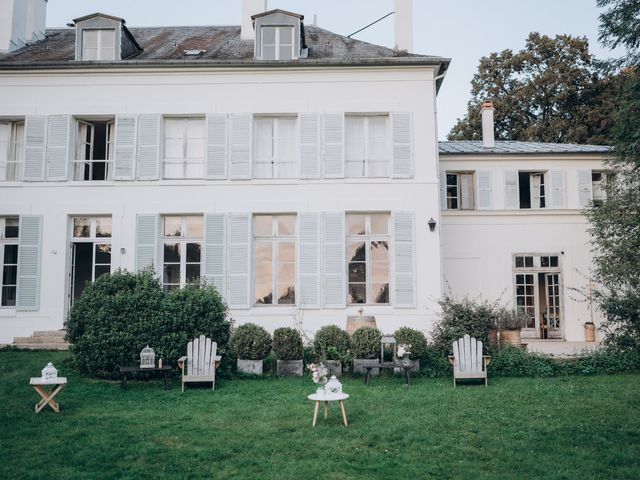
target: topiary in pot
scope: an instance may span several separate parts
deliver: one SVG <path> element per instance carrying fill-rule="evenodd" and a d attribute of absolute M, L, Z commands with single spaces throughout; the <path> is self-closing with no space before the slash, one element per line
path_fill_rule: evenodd
<path fill-rule="evenodd" d="M 264 328 L 252 323 L 248 323 L 240 326 L 233 332 L 230 342 L 231 351 L 238 357 L 237 366 L 239 371 L 261 375 L 263 370 L 263 359 L 271 352 L 272 340 L 270 335 Z"/>
<path fill-rule="evenodd" d="M 277 357 L 277 368 L 278 374 L 285 375 L 291 375 L 302 376 L 303 370 L 303 354 L 302 341 L 299 332 L 293 328 L 283 327 L 275 330 L 273 337 L 273 349 Z"/>
<path fill-rule="evenodd" d="M 328 325 L 319 329 L 316 333 L 314 339 L 314 350 L 318 358 L 320 358 L 329 370 L 329 374 L 340 376 L 342 373 L 342 362 L 348 362 L 350 355 L 351 340 L 347 332 L 335 325 Z"/>
<path fill-rule="evenodd" d="M 424 334 L 418 330 L 407 327 L 401 327 L 394 333 L 394 337 L 398 345 L 402 345 L 403 344 L 407 346 L 410 353 L 406 356 L 411 360 L 412 370 L 418 371 L 420 367 L 420 359 L 425 356 L 427 348 L 427 342 Z"/>
<path fill-rule="evenodd" d="M 496 324 L 500 332 L 500 342 L 506 344 L 517 346 L 521 346 L 521 334 L 520 330 L 526 326 L 529 319 L 528 315 L 522 309 L 517 309 L 499 308 L 496 313 Z"/>
<path fill-rule="evenodd" d="M 380 352 L 382 333 L 377 329 L 366 327 L 361 327 L 354 332 L 351 338 L 352 350 L 354 358 L 354 373 L 364 373 L 366 366 L 375 365 L 379 364 Z M 379 369 L 375 368 L 371 373 L 375 375 L 379 373 Z"/>

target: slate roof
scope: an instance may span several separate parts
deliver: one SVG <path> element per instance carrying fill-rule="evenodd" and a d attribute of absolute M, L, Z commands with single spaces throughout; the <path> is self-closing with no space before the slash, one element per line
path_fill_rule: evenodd
<path fill-rule="evenodd" d="M 613 148 L 609 146 L 549 143 L 535 142 L 507 141 L 495 141 L 495 148 L 484 148 L 481 141 L 441 141 L 439 144 L 439 152 L 444 155 L 451 154 L 528 154 L 532 153 L 539 154 L 593 153 L 609 153 L 613 151 Z"/>

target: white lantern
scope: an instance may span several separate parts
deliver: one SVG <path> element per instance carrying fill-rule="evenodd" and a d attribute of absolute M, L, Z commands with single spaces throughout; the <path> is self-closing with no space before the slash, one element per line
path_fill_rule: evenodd
<path fill-rule="evenodd" d="M 140 354 L 140 368 L 155 368 L 155 355 L 154 350 L 147 345 L 145 348 L 143 348 Z"/>
<path fill-rule="evenodd" d="M 57 369 L 55 368 L 51 362 L 49 362 L 41 372 L 41 376 L 43 380 L 47 381 L 54 380 L 57 378 Z"/>
<path fill-rule="evenodd" d="M 342 385 L 336 377 L 334 374 L 327 383 L 325 387 L 325 391 L 327 395 L 334 395 L 341 394 L 342 392 Z"/>

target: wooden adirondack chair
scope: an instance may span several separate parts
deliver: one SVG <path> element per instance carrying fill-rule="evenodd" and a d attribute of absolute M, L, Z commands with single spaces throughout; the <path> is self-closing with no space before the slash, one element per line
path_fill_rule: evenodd
<path fill-rule="evenodd" d="M 476 378 L 483 379 L 486 387 L 488 383 L 487 374 L 487 365 L 490 363 L 491 357 L 483 354 L 483 343 L 468 335 L 463 337 L 453 343 L 453 355 L 448 357 L 449 361 L 453 366 L 454 386 L 455 388 L 457 379 L 474 379 Z"/>
<path fill-rule="evenodd" d="M 221 357 L 216 355 L 217 347 L 217 343 L 202 335 L 187 344 L 187 354 L 178 360 L 178 365 L 182 371 L 182 390 L 184 393 L 185 383 L 194 382 L 212 382 L 212 389 L 215 389 L 215 370 L 220 361 Z"/>

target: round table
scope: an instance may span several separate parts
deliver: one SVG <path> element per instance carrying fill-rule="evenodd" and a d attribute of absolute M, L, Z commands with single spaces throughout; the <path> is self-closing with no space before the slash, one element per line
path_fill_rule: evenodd
<path fill-rule="evenodd" d="M 315 402 L 314 409 L 312 424 L 315 428 L 319 406 L 320 402 L 324 402 L 324 416 L 326 420 L 328 413 L 328 403 L 332 401 L 336 401 L 339 403 L 342 415 L 343 422 L 345 427 L 349 424 L 348 423 L 343 401 L 349 398 L 349 395 L 344 393 L 334 394 L 320 394 L 316 393 L 314 394 L 308 395 L 308 399 Z"/>

